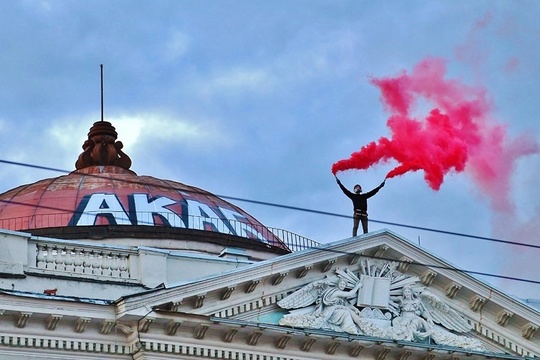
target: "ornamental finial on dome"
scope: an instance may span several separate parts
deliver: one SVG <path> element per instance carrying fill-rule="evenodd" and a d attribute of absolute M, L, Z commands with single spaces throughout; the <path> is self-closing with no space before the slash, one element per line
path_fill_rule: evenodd
<path fill-rule="evenodd" d="M 122 151 L 123 145 L 121 141 L 116 141 L 118 135 L 114 127 L 108 122 L 101 120 L 93 124 L 88 134 L 88 138 L 84 143 L 82 147 L 83 151 L 79 156 L 75 165 L 77 170 L 92 166 L 117 166 L 125 169 L 129 169 L 132 163 L 130 158 Z"/>

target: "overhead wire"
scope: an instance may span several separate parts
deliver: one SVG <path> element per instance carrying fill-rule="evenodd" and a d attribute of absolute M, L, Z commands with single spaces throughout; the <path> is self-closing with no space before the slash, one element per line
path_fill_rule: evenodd
<path fill-rule="evenodd" d="M 444 265 L 430 264 L 420 262 L 412 261 L 398 260 L 391 258 L 387 258 L 383 256 L 372 256 L 364 254 L 363 253 L 362 257 L 378 260 L 382 260 L 395 262 L 402 263 L 409 265 L 416 265 L 428 267 L 436 269 L 453 271 L 453 272 L 490 277 L 508 280 L 523 282 L 540 285 L 540 280 L 535 280 L 522 278 L 503 275 L 489 273 L 477 271 L 460 269 Z M 317 247 L 317 250 L 331 252 L 339 254 L 350 255 L 358 255 L 353 253 L 331 249 Z"/>
<path fill-rule="evenodd" d="M 475 275 L 479 275 L 483 276 L 530 283 L 535 284 L 540 284 L 540 281 L 503 275 L 489 273 L 470 270 L 462 269 L 458 269 L 454 267 L 432 264 L 423 263 L 412 261 L 414 262 L 408 262 L 409 265 L 417 265 L 447 270 Z M 34 205 L 18 202 L 7 200 L 0 200 L 0 203 L 10 203 L 18 205 L 35 207 L 48 209 L 53 210 L 71 212 L 71 209 L 64 209 L 56 207 L 46 206 Z M 348 255 L 355 255 L 355 254 L 327 248 L 321 247 L 315 247 L 320 251 L 324 251 Z M 362 255 L 365 257 L 375 259 L 393 261 L 400 262 L 404 262 L 404 261 L 386 258 L 378 256 L 378 257 L 366 255 Z M 150 225 L 150 223 L 141 223 L 141 225 Z"/>
<path fill-rule="evenodd" d="M 372 222 L 395 226 L 408 228 L 470 238 L 487 241 L 502 243 L 510 245 L 540 249 L 540 245 L 530 244 L 479 236 L 448 231 L 417 226 L 370 219 Z M 350 218 L 352 216 L 323 211 L 261 201 L 223 195 L 213 194 L 218 197 L 229 200 L 247 202 L 260 205 L 276 207 L 286 209 L 306 212 L 323 215 L 345 218 Z M 432 264 L 425 264 L 417 262 L 411 262 L 410 264 L 418 265 L 476 275 L 536 284 L 540 284 L 540 281 L 522 278 L 476 271 L 460 269 L 454 267 Z M 55 168 L 4 160 L 0 159 L 0 163 L 58 172 L 68 174 L 72 172 Z M 27 204 L 10 200 L 0 200 L 3 203 L 11 203 L 19 205 L 43 208 L 60 211 L 72 211 L 72 209 L 65 209 L 41 205 L 37 205 Z M 161 187 L 172 190 L 185 192 L 189 192 L 189 189 L 180 189 L 169 185 L 159 184 L 152 184 L 152 186 Z M 142 185 L 149 185 L 145 182 L 125 179 L 115 179 L 115 180 Z M 335 250 L 322 247 L 317 248 L 323 251 L 339 252 Z M 101 177 L 103 176 L 92 174 L 83 174 L 86 176 L 92 176 Z M 355 255 L 344 252 L 341 252 L 350 255 Z M 389 260 L 396 261 L 395 259 L 387 259 Z M 381 257 L 376 258 L 381 260 Z"/>
<path fill-rule="evenodd" d="M 475 239 L 525 247 L 540 249 L 540 245 L 506 240 L 463 233 L 406 224 L 379 220 L 370 218 L 369 221 L 371 222 L 394 226 L 444 234 Z M 253 204 L 311 213 L 316 214 L 344 218 L 351 218 L 351 216 L 347 215 L 324 211 L 263 201 L 249 199 L 218 194 L 213 194 L 217 197 L 228 200 L 245 202 Z M 73 171 L 24 163 L 11 161 L 0 159 L 0 163 L 52 171 L 68 174 Z M 163 184 L 152 184 L 152 186 L 165 188 L 166 189 L 185 192 L 190 192 L 190 189 L 184 189 L 176 188 L 172 186 Z M 148 185 L 148 182 L 123 179 L 115 179 L 115 181 L 120 181 L 140 185 Z M 104 177 L 94 174 L 83 174 L 86 176 Z M 66 209 L 56 209 L 66 211 Z M 5 199 L 1 202 L 7 202 Z"/>

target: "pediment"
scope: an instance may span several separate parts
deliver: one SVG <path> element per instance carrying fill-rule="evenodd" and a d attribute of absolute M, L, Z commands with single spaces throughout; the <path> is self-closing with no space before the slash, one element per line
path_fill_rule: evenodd
<path fill-rule="evenodd" d="M 504 352 L 529 356 L 540 354 L 540 336 L 537 330 L 540 323 L 540 314 L 535 310 L 459 270 L 435 256 L 424 251 L 392 232 L 382 231 L 358 238 L 347 239 L 312 249 L 290 254 L 196 281 L 123 299 L 118 303 L 120 314 L 141 314 L 151 307 L 179 313 L 199 315 L 242 323 L 261 324 L 350 336 L 366 336 L 414 343 L 419 345 L 432 344 L 439 346 L 455 347 L 474 352 Z"/>

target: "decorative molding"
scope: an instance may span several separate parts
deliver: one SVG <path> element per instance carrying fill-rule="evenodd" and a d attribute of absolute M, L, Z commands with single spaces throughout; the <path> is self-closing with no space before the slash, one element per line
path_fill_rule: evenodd
<path fill-rule="evenodd" d="M 384 348 L 377 352 L 376 356 L 376 360 L 384 360 L 386 358 L 390 351 L 390 349 L 386 348 Z"/>
<path fill-rule="evenodd" d="M 432 341 L 439 345 L 447 345 L 475 351 L 484 351 L 485 347 L 480 340 L 470 338 L 466 335 L 472 328 L 470 322 L 459 312 L 449 306 L 444 295 L 439 296 L 424 286 L 420 286 L 419 278 L 395 271 L 398 263 L 386 261 L 365 259 L 360 261 L 361 266 L 358 273 L 347 269 L 336 269 L 334 280 L 328 275 L 324 278 L 315 280 L 288 294 L 276 303 L 280 308 L 288 310 L 278 321 L 278 325 L 296 328 L 326 330 L 330 328 L 336 332 L 371 336 L 399 341 L 420 342 L 423 338 L 415 337 L 417 332 L 424 331 L 432 336 Z M 429 270 L 423 278 L 429 283 L 438 274 Z M 433 323 L 440 324 L 438 328 L 424 320 L 425 312 L 430 312 Z M 380 308 L 389 309 L 392 313 L 383 314 Z"/>
<path fill-rule="evenodd" d="M 281 272 L 274 280 L 272 284 L 275 285 L 279 285 L 288 274 L 288 272 Z"/>
<path fill-rule="evenodd" d="M 208 329 L 209 329 L 209 325 L 201 324 L 194 329 L 194 338 L 200 340 L 204 338 Z"/>
<path fill-rule="evenodd" d="M 224 342 L 229 343 L 233 341 L 238 331 L 239 330 L 235 328 L 231 328 L 227 331 L 226 331 L 222 339 Z"/>
<path fill-rule="evenodd" d="M 307 337 L 307 339 L 303 341 L 300 347 L 300 350 L 303 351 L 308 352 L 310 351 L 312 346 L 316 341 L 316 339 L 311 337 Z"/>
<path fill-rule="evenodd" d="M 408 271 L 410 266 L 413 261 L 413 260 L 406 256 L 402 256 L 399 260 L 399 263 L 397 269 L 400 272 L 404 273 Z"/>
<path fill-rule="evenodd" d="M 236 288 L 236 285 L 231 285 L 233 286 L 228 286 L 223 292 L 221 296 L 221 300 L 225 300 L 229 299 L 232 294 Z"/>
<path fill-rule="evenodd" d="M 100 330 L 100 334 L 108 335 L 111 332 L 115 325 L 115 321 L 113 320 L 106 319 L 101 323 Z"/>
<path fill-rule="evenodd" d="M 262 297 L 249 302 L 242 303 L 230 308 L 224 309 L 213 315 L 221 318 L 226 318 L 254 310 L 259 310 L 282 299 L 282 298 L 287 295 L 282 293 L 267 297 Z"/>
<path fill-rule="evenodd" d="M 150 331 L 160 336 L 158 340 L 149 335 L 143 337 L 138 354 L 133 358 L 152 357 L 174 358 L 249 359 L 251 354 L 255 358 L 264 352 L 266 360 L 296 360 L 301 350 L 306 352 L 303 358 L 317 358 L 334 356 L 335 359 L 348 357 L 355 358 L 368 358 L 386 360 L 391 359 L 408 360 L 412 358 L 431 360 L 436 358 L 445 359 L 449 356 L 453 359 L 462 359 L 471 355 L 466 351 L 452 350 L 452 353 L 430 352 L 431 348 L 422 346 L 416 347 L 402 344 L 378 342 L 366 339 L 361 336 L 353 336 L 346 334 L 331 337 L 327 334 L 313 333 L 305 336 L 295 330 L 286 334 L 283 329 L 260 329 L 256 324 L 245 326 L 227 325 L 214 321 L 210 323 L 193 323 L 186 319 L 182 324 L 192 330 L 194 325 L 200 333 L 197 337 L 206 339 L 197 344 L 182 340 L 183 336 L 175 338 L 163 338 L 164 332 L 163 327 L 153 326 Z M 105 357 L 113 357 L 117 358 L 128 356 L 138 350 L 135 344 L 137 337 L 127 337 L 119 342 L 111 336 L 101 336 L 100 341 L 92 341 L 83 335 L 69 339 L 63 339 L 58 336 L 46 336 L 44 332 L 41 336 L 25 337 L 13 335 L 0 337 L 0 345 L 16 347 L 23 351 L 30 351 L 37 348 L 46 349 L 51 353 L 64 353 L 66 358 L 76 351 L 81 355 L 75 357 L 85 357 L 84 353 L 89 356 L 99 357 L 100 352 Z M 530 353 L 530 349 L 511 348 L 512 350 L 524 356 Z M 223 346 L 216 345 L 220 339 L 225 342 L 237 341 L 235 344 Z M 274 352 L 267 346 L 274 346 Z M 259 338 L 263 332 L 266 337 Z M 264 339 L 264 346 L 259 347 Z M 319 346 L 314 342 L 318 339 Z M 433 353 L 437 357 L 430 357 Z M 159 319 L 165 321 L 166 317 Z M 211 326 L 211 331 L 206 331 Z"/>
<path fill-rule="evenodd" d="M 127 251 L 124 252 L 111 250 L 98 250 L 94 247 L 68 246 L 65 244 L 54 244 L 49 241 L 45 243 L 35 243 L 36 251 L 35 262 L 28 265 L 32 272 L 37 271 L 41 272 L 45 271 L 50 274 L 80 278 L 86 278 L 94 280 L 110 280 L 135 283 L 139 281 L 133 278 L 129 264 L 131 252 Z M 49 295 L 56 295 L 57 289 L 48 289 L 43 292 Z"/>
<path fill-rule="evenodd" d="M 205 293 L 197 295 L 196 295 L 194 303 L 194 308 L 196 308 L 197 309 L 202 307 L 204 303 L 205 298 L 207 294 Z"/>
<path fill-rule="evenodd" d="M 487 299 L 478 295 L 474 295 L 474 296 L 470 298 L 469 302 L 469 306 L 473 311 L 477 312 L 481 310 L 485 304 L 487 300 Z"/>
<path fill-rule="evenodd" d="M 360 259 L 364 254 L 364 252 L 359 252 L 361 253 L 356 253 L 351 256 L 350 257 L 349 261 L 349 265 L 355 265 Z"/>
<path fill-rule="evenodd" d="M 178 321 L 172 320 L 167 324 L 166 331 L 167 335 L 169 335 L 171 336 L 175 335 L 179 327 L 181 326 L 182 322 L 183 321 Z"/>
<path fill-rule="evenodd" d="M 261 280 L 259 279 L 254 279 L 256 280 L 252 280 L 247 287 L 245 292 L 248 293 L 250 293 L 254 291 Z"/>
<path fill-rule="evenodd" d="M 31 312 L 20 312 L 16 322 L 16 327 L 20 328 L 24 328 L 25 327 L 27 323 L 29 318 L 31 317 L 33 313 Z"/>
<path fill-rule="evenodd" d="M 121 331 L 126 335 L 129 335 L 135 332 L 135 326 L 125 324 L 121 323 L 116 323 L 115 327 Z"/>
<path fill-rule="evenodd" d="M 509 320 L 514 314 L 514 313 L 507 310 L 508 309 L 504 309 L 498 313 L 496 319 L 497 324 L 498 324 L 501 326 L 506 326 Z"/>
<path fill-rule="evenodd" d="M 445 293 L 448 298 L 452 299 L 456 296 L 458 292 L 462 287 L 462 286 L 454 282 L 450 282 L 452 283 L 447 284 L 445 288 Z"/>
<path fill-rule="evenodd" d="M 267 354 L 263 356 L 249 348 L 235 349 L 227 349 L 217 348 L 213 346 L 208 346 L 201 342 L 201 345 L 187 344 L 166 344 L 159 342 L 145 341 L 143 345 L 132 345 L 129 350 L 123 353 L 127 355 L 131 355 L 133 359 L 154 358 L 151 353 L 158 353 L 159 358 L 176 358 L 189 359 L 193 358 L 216 359 L 254 359 L 279 360 L 297 360 L 298 357 L 283 355 L 285 354 Z M 165 354 L 171 354 L 169 357 Z M 142 349 L 142 351 L 136 352 Z"/>
<path fill-rule="evenodd" d="M 138 328 L 139 332 L 145 333 L 148 332 L 148 331 L 150 327 L 154 322 L 155 321 L 155 317 L 148 317 L 141 319 L 139 322 Z"/>
<path fill-rule="evenodd" d="M 436 355 L 432 354 L 428 354 L 426 355 L 421 359 L 424 360 L 434 360 L 436 357 Z"/>
<path fill-rule="evenodd" d="M 409 350 L 405 350 L 398 356 L 398 360 L 407 360 L 413 353 L 413 352 Z"/>
<path fill-rule="evenodd" d="M 291 335 L 287 334 L 288 335 L 283 335 L 277 339 L 275 343 L 275 347 L 278 349 L 283 349 L 285 348 L 292 337 Z"/>
<path fill-rule="evenodd" d="M 81 318 L 78 318 L 75 324 L 75 328 L 74 331 L 78 333 L 81 333 L 85 331 L 88 324 L 91 320 L 91 318 L 83 317 L 79 317 Z"/>
<path fill-rule="evenodd" d="M 538 325 L 533 324 L 533 323 L 530 322 L 526 324 L 521 328 L 521 334 L 525 339 L 530 340 L 538 329 Z"/>
<path fill-rule="evenodd" d="M 329 355 L 334 355 L 337 349 L 341 344 L 341 342 L 335 340 L 333 341 L 328 343 L 325 348 L 325 353 Z"/>
<path fill-rule="evenodd" d="M 47 322 L 46 326 L 47 330 L 51 330 L 51 331 L 55 330 L 59 321 L 62 317 L 62 315 L 51 314 L 48 319 Z"/>
<path fill-rule="evenodd" d="M 254 331 L 248 336 L 247 340 L 247 344 L 251 346 L 256 346 L 263 332 L 259 330 L 256 331 Z"/>
<path fill-rule="evenodd" d="M 171 311 L 177 312 L 179 308 L 183 303 L 183 299 L 178 300 L 180 301 L 173 302 L 171 307 Z"/>
<path fill-rule="evenodd" d="M 420 280 L 425 286 L 430 286 L 433 282 L 438 273 L 435 272 L 431 270 L 427 270 L 421 275 Z"/>
<path fill-rule="evenodd" d="M 88 134 L 88 138 L 83 144 L 83 151 L 79 156 L 75 165 L 77 170 L 93 166 L 101 166 L 105 165 L 121 167 L 128 170 L 131 166 L 132 162 L 129 156 L 122 151 L 123 145 L 121 141 L 116 141 L 118 134 L 110 122 L 101 120 L 94 123 Z"/>
<path fill-rule="evenodd" d="M 55 339 L 50 336 L 13 336 L 0 336 L 0 346 L 7 346 L 19 349 L 19 354 L 27 354 L 36 349 L 50 350 L 49 354 L 53 354 L 57 355 L 61 350 L 72 356 L 59 355 L 62 357 L 77 358 L 88 358 L 85 356 L 74 356 L 74 352 L 81 353 L 92 353 L 93 355 L 89 357 L 96 358 L 97 354 L 115 354 L 117 359 L 119 354 L 130 355 L 130 346 L 118 344 L 113 344 L 109 341 L 100 342 L 100 341 L 79 338 L 69 339 Z"/>
<path fill-rule="evenodd" d="M 379 258 L 383 257 L 386 252 L 389 248 L 389 246 L 385 245 L 381 245 L 377 250 L 374 255 L 374 257 Z"/>
<path fill-rule="evenodd" d="M 305 277 L 310 270 L 313 269 L 314 265 L 312 264 L 308 264 L 310 265 L 306 265 L 298 272 L 297 277 L 298 278 L 300 278 Z"/>
<path fill-rule="evenodd" d="M 355 344 L 357 345 L 352 346 L 350 350 L 349 351 L 349 356 L 353 357 L 357 357 L 364 348 L 365 347 L 359 344 Z"/>
<path fill-rule="evenodd" d="M 337 258 L 333 258 L 335 259 L 330 259 L 325 262 L 324 263 L 322 267 L 322 272 L 328 272 L 337 261 Z"/>

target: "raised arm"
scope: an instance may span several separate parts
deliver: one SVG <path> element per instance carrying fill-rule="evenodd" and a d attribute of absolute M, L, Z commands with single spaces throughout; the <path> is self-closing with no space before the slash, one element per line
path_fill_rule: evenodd
<path fill-rule="evenodd" d="M 349 196 L 349 198 L 351 194 L 352 196 L 352 192 L 351 192 L 344 186 L 343 185 L 339 179 L 335 176 L 336 181 L 339 186 L 345 195 Z"/>
<path fill-rule="evenodd" d="M 385 179 L 379 186 L 367 193 L 366 192 L 366 196 L 367 198 L 371 197 L 377 193 L 381 188 L 385 186 Z"/>

